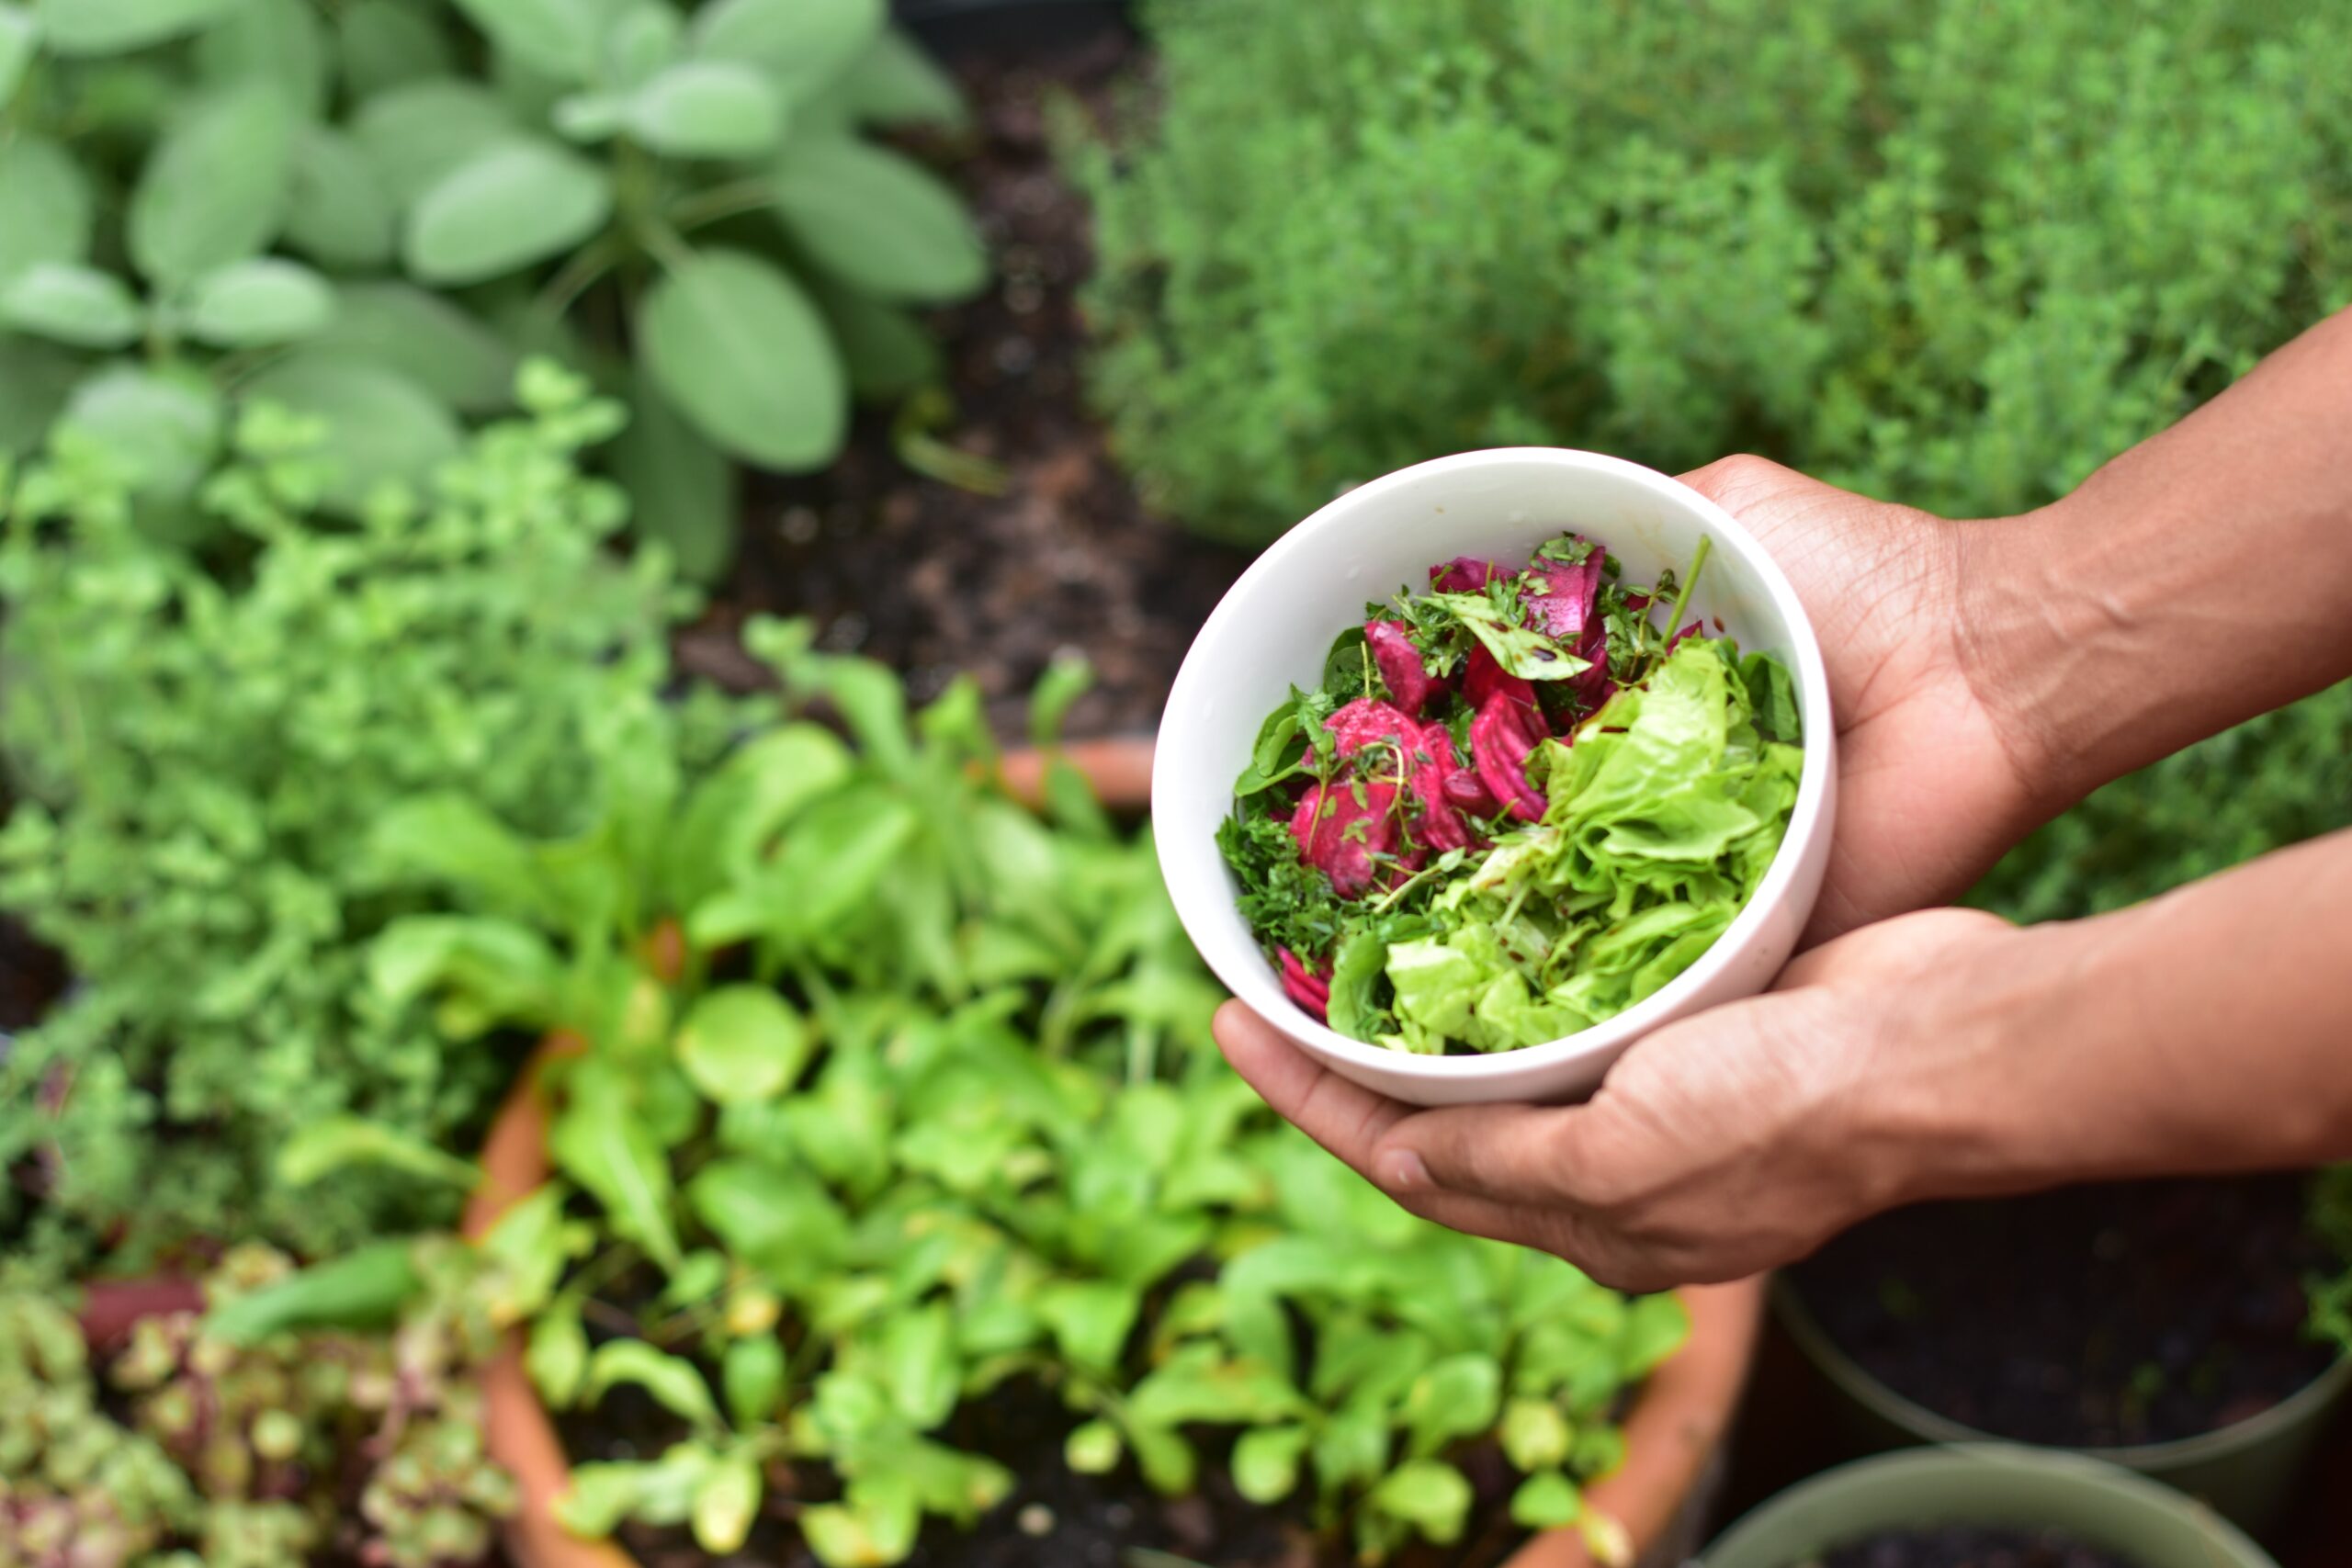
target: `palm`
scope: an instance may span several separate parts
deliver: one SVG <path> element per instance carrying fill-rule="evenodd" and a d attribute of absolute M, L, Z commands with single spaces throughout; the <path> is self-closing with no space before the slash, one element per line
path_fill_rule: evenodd
<path fill-rule="evenodd" d="M 1955 898 L 2033 823 L 2032 797 L 1992 712 L 1976 694 L 1962 654 L 1958 525 L 1844 491 L 1757 457 L 1730 457 L 1681 478 L 1754 531 L 1790 576 L 1824 645 L 1839 739 L 1839 797 L 1830 864 L 1807 941 L 1817 942 L 1883 918 Z"/>

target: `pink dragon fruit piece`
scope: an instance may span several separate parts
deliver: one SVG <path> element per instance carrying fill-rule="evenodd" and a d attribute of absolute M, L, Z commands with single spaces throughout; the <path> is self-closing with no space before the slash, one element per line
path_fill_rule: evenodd
<path fill-rule="evenodd" d="M 1456 767 L 1450 739 L 1441 725 L 1419 725 L 1397 707 L 1370 699 L 1358 699 L 1340 708 L 1324 722 L 1340 758 L 1351 757 L 1376 740 L 1394 744 L 1402 761 L 1404 775 L 1419 806 L 1418 844 L 1441 851 L 1467 846 L 1468 831 L 1442 794 L 1444 776 Z"/>
<path fill-rule="evenodd" d="M 1539 739 L 1550 733 L 1532 682 L 1505 671 L 1484 644 L 1473 642 L 1464 678 L 1464 694 L 1474 708 L 1482 710 L 1498 694 L 1506 698 L 1521 715 L 1532 739 Z"/>
<path fill-rule="evenodd" d="M 1329 991 L 1329 977 L 1309 970 L 1288 947 L 1279 947 L 1277 953 L 1283 990 L 1290 998 L 1319 1021 L 1327 1021 Z"/>
<path fill-rule="evenodd" d="M 1532 822 L 1540 819 L 1547 802 L 1527 781 L 1525 766 L 1538 739 L 1523 728 L 1518 710 L 1506 695 L 1498 693 L 1473 718 L 1471 728 L 1472 750 L 1478 774 L 1494 795 L 1520 820 Z"/>
<path fill-rule="evenodd" d="M 1303 796 L 1292 818 L 1291 829 L 1303 863 L 1324 872 L 1341 898 L 1354 898 L 1371 887 L 1380 868 L 1373 856 L 1396 851 L 1399 826 L 1394 809 L 1397 790 L 1393 784 L 1365 781 L 1314 786 Z M 1409 852 L 1396 860 L 1408 868 L 1418 863 L 1417 853 Z M 1349 831 L 1359 820 L 1365 825 L 1359 832 Z M 1361 787 L 1363 802 L 1355 797 Z"/>
<path fill-rule="evenodd" d="M 1395 696 L 1398 706 L 1406 713 L 1417 717 L 1423 713 L 1429 701 L 1450 684 L 1449 681 L 1429 675 L 1403 623 L 1375 619 L 1365 623 L 1365 634 L 1375 664 L 1385 683 Z"/>
<path fill-rule="evenodd" d="M 1495 579 L 1507 574 L 1496 562 L 1467 557 L 1458 557 L 1430 568 L 1429 574 L 1432 590 L 1439 592 L 1473 592 L 1483 588 Z"/>

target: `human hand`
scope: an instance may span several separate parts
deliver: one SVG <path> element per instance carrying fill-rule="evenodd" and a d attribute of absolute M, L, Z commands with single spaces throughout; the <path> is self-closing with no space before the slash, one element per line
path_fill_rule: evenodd
<path fill-rule="evenodd" d="M 1423 1110 L 1389 1100 L 1322 1067 L 1238 1001 L 1219 1010 L 1216 1033 L 1227 1059 L 1272 1107 L 1411 1212 L 1453 1228 L 1549 1250 L 1614 1288 L 1640 1291 L 1738 1278 L 1802 1257 L 1849 1224 L 1913 1195 L 1938 1140 L 1925 1135 L 1976 1059 L 2006 1037 L 1985 1022 L 1978 976 L 2027 936 L 1990 915 L 1940 908 L 1883 922 L 1819 947 L 1789 966 L 1773 992 L 1674 1022 L 1644 1038 L 1618 1062 L 1589 1103 L 1565 1107 L 1495 1104 Z"/>
<path fill-rule="evenodd" d="M 1819 942 L 1888 916 L 1948 902 L 1967 888 L 2048 811 L 2030 786 L 2035 774 L 1997 697 L 1988 701 L 1967 653 L 1971 593 L 1985 586 L 1963 568 L 1968 531 L 1996 525 L 1959 524 L 1838 489 L 1759 457 L 1736 455 L 1679 477 L 1683 482 L 1722 505 L 1762 541 L 1792 581 L 1823 645 L 1838 729 L 1839 795 L 1829 864 L 1805 941 Z"/>

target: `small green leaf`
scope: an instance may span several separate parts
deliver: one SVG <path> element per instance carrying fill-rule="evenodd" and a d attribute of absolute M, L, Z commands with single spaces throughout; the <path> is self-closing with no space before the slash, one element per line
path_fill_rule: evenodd
<path fill-rule="evenodd" d="M 1500 1438 L 1504 1452 L 1515 1468 L 1528 1474 L 1557 1466 L 1566 1459 L 1573 1434 L 1571 1427 L 1557 1405 L 1549 1400 L 1517 1398 L 1509 1401 L 1502 1416 Z"/>
<path fill-rule="evenodd" d="M 691 1361 L 662 1352 L 644 1340 L 626 1338 L 608 1341 L 595 1349 L 589 1363 L 585 1398 L 593 1403 L 616 1383 L 627 1382 L 642 1388 L 665 1409 L 699 1427 L 717 1427 L 721 1419 L 702 1373 Z"/>
<path fill-rule="evenodd" d="M 334 320 L 313 343 L 320 352 L 371 361 L 405 376 L 430 395 L 463 414 L 479 415 L 502 412 L 512 406 L 517 356 L 496 333 L 460 306 L 437 294 L 400 281 L 343 285 Z"/>
<path fill-rule="evenodd" d="M 796 1011 L 774 990 L 756 985 L 730 985 L 713 989 L 697 999 L 675 1035 L 674 1046 L 680 1064 L 701 1094 L 717 1104 L 771 1100 L 789 1086 L 806 1064 L 813 1045 L 808 1032 Z"/>
<path fill-rule="evenodd" d="M 312 0 L 239 0 L 225 16 L 198 37 L 195 52 L 198 69 L 208 79 L 220 84 L 260 83 L 279 90 L 308 119 L 319 117 L 327 97 L 327 42 Z"/>
<path fill-rule="evenodd" d="M 692 49 L 703 59 L 747 62 L 764 70 L 788 96 L 798 97 L 819 91 L 881 37 L 886 18 L 886 0 L 717 0 L 696 13 L 692 30 Z"/>
<path fill-rule="evenodd" d="M 130 254 L 141 275 L 160 285 L 177 286 L 260 252 L 278 232 L 289 195 L 295 126 L 293 110 L 282 94 L 267 85 L 250 84 L 221 90 L 198 100 L 169 130 L 147 161 L 129 203 L 126 237 Z"/>
<path fill-rule="evenodd" d="M 481 282 L 570 250 L 601 228 L 612 211 L 611 184 L 602 169 L 548 141 L 514 139 L 492 146 L 444 175 L 419 197 L 406 222 L 402 253 L 407 270 L 421 281 L 447 286 Z"/>
<path fill-rule="evenodd" d="M 751 874 L 775 834 L 848 777 L 855 765 L 850 751 L 834 734 L 810 723 L 784 725 L 743 742 L 691 792 L 668 842 L 671 885 L 677 906 L 691 908 L 712 892 Z"/>
<path fill-rule="evenodd" d="M 534 1387 L 553 1409 L 570 1409 L 578 1402 L 586 1376 L 590 1347 L 582 1319 L 580 1298 L 566 1292 L 532 1321 L 525 1353 L 525 1369 Z"/>
<path fill-rule="evenodd" d="M 772 1331 L 730 1341 L 722 1360 L 722 1386 L 729 1416 L 739 1427 L 746 1428 L 777 1419 L 787 1385 L 787 1365 L 783 1344 Z"/>
<path fill-rule="evenodd" d="M 1119 1364 L 1120 1354 L 1142 1305 L 1140 1292 L 1106 1281 L 1059 1281 L 1040 1292 L 1035 1304 L 1040 1316 L 1046 1321 L 1064 1356 L 1080 1368 L 1107 1372 Z"/>
<path fill-rule="evenodd" d="M 1690 1334 L 1689 1314 L 1678 1296 L 1668 1292 L 1637 1297 L 1628 1304 L 1619 1358 L 1626 1382 L 1638 1382 L 1683 1345 Z"/>
<path fill-rule="evenodd" d="M 603 1202 L 614 1231 L 642 1247 L 666 1270 L 678 1267 L 683 1258 L 671 1213 L 673 1192 L 665 1150 L 653 1135 L 637 1104 L 611 1072 L 583 1068 L 571 1074 L 569 1096 L 550 1125 L 548 1147 L 559 1167 Z"/>
<path fill-rule="evenodd" d="M 763 1489 L 762 1476 L 756 1461 L 747 1453 L 729 1453 L 714 1463 L 695 1494 L 691 1521 L 695 1540 L 705 1551 L 720 1555 L 731 1554 L 744 1544 L 757 1514 Z"/>
<path fill-rule="evenodd" d="M 461 448 L 463 438 L 447 411 L 416 385 L 393 371 L 368 363 L 312 351 L 267 367 L 244 384 L 247 400 L 275 401 L 327 422 L 328 436 L 322 455 L 334 469 L 323 497 L 334 506 L 356 512 L 381 483 L 419 484 Z"/>
<path fill-rule="evenodd" d="M 881 299 L 932 303 L 967 298 L 985 285 L 989 272 L 988 255 L 956 193 L 904 155 L 847 137 L 820 137 L 794 143 L 770 176 L 777 199 L 774 212 L 789 234 L 834 279 L 855 292 Z"/>
<path fill-rule="evenodd" d="M 286 223 L 286 238 L 292 246 L 325 265 L 347 268 L 373 267 L 391 259 L 399 218 L 381 174 L 356 141 L 331 129 L 311 124 L 300 129 L 295 149 Z"/>
<path fill-rule="evenodd" d="M 765 259 L 738 251 L 711 251 L 695 256 L 655 284 L 644 305 L 639 323 L 641 349 L 657 381 L 682 413 L 721 449 L 743 459 L 787 470 L 819 468 L 837 455 L 846 429 L 842 369 L 821 318 L 794 281 Z"/>
<path fill-rule="evenodd" d="M 611 93 L 591 93 L 571 94 L 558 100 L 550 109 L 550 121 L 557 132 L 570 141 L 585 145 L 606 141 L 618 134 L 628 121 L 628 100 Z"/>
<path fill-rule="evenodd" d="M 479 1252 L 494 1266 L 483 1288 L 485 1304 L 494 1324 L 503 1326 L 535 1316 L 548 1307 L 572 1248 L 572 1227 L 564 1218 L 565 1187 L 548 1180 L 506 1208 L 478 1245 Z"/>
<path fill-rule="evenodd" d="M 629 97 L 626 113 L 627 129 L 649 149 L 667 156 L 682 158 L 747 159 L 772 151 L 782 137 L 785 124 L 784 101 L 774 85 L 755 69 L 736 61 L 687 61 L 659 71 Z"/>
<path fill-rule="evenodd" d="M 110 273 L 75 264 L 42 262 L 25 270 L 0 288 L 0 322 L 65 344 L 90 349 L 119 348 L 136 340 L 141 332 L 143 319 L 139 301 L 127 286 Z"/>
<path fill-rule="evenodd" d="M 221 348 L 273 346 L 316 333 L 334 318 L 336 297 L 325 279 L 309 268 L 282 259 L 265 257 L 231 265 L 196 281 L 187 310 L 187 329 L 198 340 Z"/>
<path fill-rule="evenodd" d="M 0 280 L 4 280 L 40 262 L 76 263 L 88 254 L 93 218 L 93 205 L 88 185 L 74 157 L 55 142 L 27 136 L 0 144 Z"/>
<path fill-rule="evenodd" d="M 954 1321 L 946 1303 L 942 1302 L 896 1314 L 885 1323 L 877 1352 L 879 1371 L 899 1413 L 919 1430 L 929 1430 L 942 1424 L 953 1411 L 960 1383 L 960 1368 L 954 1351 Z"/>
<path fill-rule="evenodd" d="M 1065 1441 L 1064 1458 L 1070 1470 L 1082 1474 L 1100 1474 L 1108 1472 L 1116 1467 L 1125 1452 L 1125 1446 L 1115 1427 L 1107 1422 L 1098 1419 L 1083 1423 L 1070 1432 Z"/>
<path fill-rule="evenodd" d="M 1572 1481 L 1556 1470 L 1544 1470 L 1530 1475 L 1515 1491 L 1510 1506 L 1512 1522 L 1531 1530 L 1554 1529 L 1577 1521 L 1582 1512 L 1582 1495 Z"/>
<path fill-rule="evenodd" d="M 1411 1525 L 1435 1544 L 1449 1545 L 1460 1538 L 1474 1495 L 1467 1480 L 1453 1466 L 1430 1458 L 1408 1461 L 1382 1479 L 1367 1495 L 1370 1506 Z"/>
<path fill-rule="evenodd" d="M 5 108 L 12 99 L 35 51 L 40 29 L 31 13 L 18 5 L 0 5 L 0 108 Z"/>
<path fill-rule="evenodd" d="M 474 1163 L 446 1152 L 412 1134 L 356 1116 L 334 1116 L 301 1127 L 278 1150 L 274 1167 L 279 1180 L 292 1186 L 306 1186 L 336 1170 L 359 1165 L 397 1170 L 467 1190 L 481 1179 L 481 1169 Z"/>
<path fill-rule="evenodd" d="M 1401 1412 L 1411 1435 L 1412 1450 L 1418 1455 L 1434 1454 L 1454 1438 L 1486 1431 L 1497 1419 L 1502 1381 L 1501 1368 L 1494 1357 L 1479 1352 L 1462 1352 L 1435 1361 L 1411 1383 Z"/>
<path fill-rule="evenodd" d="M 902 29 L 888 28 L 858 59 L 829 96 L 853 123 L 888 126 L 933 125 L 953 128 L 962 125 L 968 117 L 963 96 L 951 77 Z"/>
<path fill-rule="evenodd" d="M 1304 1426 L 1258 1427 L 1243 1433 L 1235 1445 L 1231 1465 L 1236 1488 L 1246 1499 L 1262 1506 L 1274 1504 L 1290 1495 L 1297 1485 L 1301 1462 L 1311 1435 Z"/>
<path fill-rule="evenodd" d="M 218 17 L 232 0 L 40 0 L 39 14 L 44 45 L 62 57 L 125 52 L 155 44 L 201 27 Z"/>
<path fill-rule="evenodd" d="M 592 0 L 456 0 L 457 7 L 498 45 L 537 72 L 565 83 L 583 83 L 594 73 L 601 34 L 601 8 Z"/>
<path fill-rule="evenodd" d="M 677 10 L 665 0 L 637 0 L 612 17 L 602 42 L 599 79 L 605 86 L 624 94 L 636 88 L 677 59 L 683 46 L 684 24 Z"/>
<path fill-rule="evenodd" d="M 337 17 L 336 51 L 345 87 L 355 99 L 365 100 L 397 86 L 425 78 L 448 76 L 456 66 L 438 18 L 438 6 L 428 12 L 402 0 L 359 0 L 340 9 Z"/>
<path fill-rule="evenodd" d="M 695 583 L 716 582 L 731 560 L 736 546 L 739 495 L 735 466 L 679 415 L 640 364 L 632 377 L 631 420 L 610 447 L 612 471 L 630 494 L 633 527 L 639 538 L 666 546 L 680 576 Z"/>
<path fill-rule="evenodd" d="M 511 111 L 492 91 L 469 82 L 435 77 L 403 84 L 364 100 L 351 118 L 351 136 L 376 167 L 397 206 L 411 205 L 448 174 L 498 144 L 522 133 Z"/>
<path fill-rule="evenodd" d="M 873 299 L 819 276 L 811 279 L 811 292 L 822 309 L 846 366 L 851 389 L 859 399 L 878 402 L 894 400 L 943 379 L 943 367 L 938 344 L 908 310 Z"/>

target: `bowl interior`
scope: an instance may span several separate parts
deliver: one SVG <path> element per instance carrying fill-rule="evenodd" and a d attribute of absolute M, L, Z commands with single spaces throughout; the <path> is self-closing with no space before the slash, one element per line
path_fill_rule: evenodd
<path fill-rule="evenodd" d="M 1537 544 L 1571 529 L 1600 540 L 1623 563 L 1626 581 L 1653 581 L 1665 569 L 1685 573 L 1702 534 L 1714 541 L 1688 614 L 1727 631 L 1745 651 L 1772 652 L 1795 674 L 1808 750 L 1792 839 L 1825 784 L 1813 739 L 1827 722 L 1827 689 L 1817 647 L 1787 583 L 1750 536 L 1708 500 L 1649 468 L 1593 454 L 1536 447 L 1463 454 L 1403 469 L 1348 492 L 1293 528 L 1247 570 L 1207 620 L 1182 667 L 1162 721 L 1154 783 L 1155 834 L 1172 899 L 1204 959 L 1235 995 L 1294 1036 L 1347 1056 L 1396 1064 L 1401 1055 L 1351 1040 L 1315 1021 L 1288 1000 L 1235 906 L 1236 886 L 1214 842 L 1262 720 L 1295 685 L 1313 685 L 1333 637 L 1363 620 L 1364 602 L 1426 586 L 1430 565 L 1458 555 L 1523 563 Z M 1725 957 L 1773 888 L 1770 874 L 1740 919 L 1689 973 L 1619 1017 L 1553 1044 L 1489 1055 L 1401 1058 L 1437 1072 L 1487 1072 L 1590 1041 L 1629 1039 Z M 1792 857 L 1785 842 L 1773 874 L 1785 873 Z"/>

